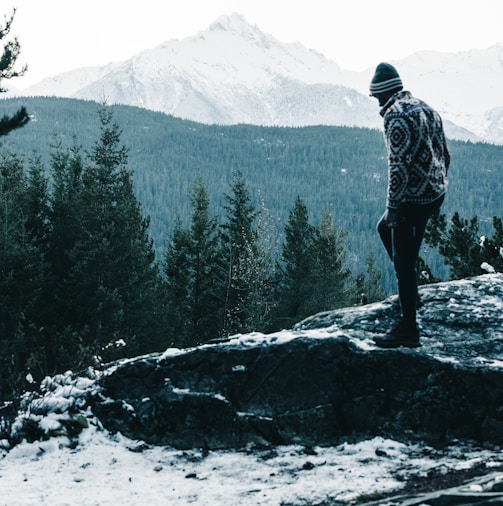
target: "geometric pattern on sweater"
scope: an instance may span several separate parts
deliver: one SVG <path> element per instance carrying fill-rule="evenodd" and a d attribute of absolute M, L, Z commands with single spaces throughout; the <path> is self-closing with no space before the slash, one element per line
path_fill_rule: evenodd
<path fill-rule="evenodd" d="M 407 91 L 400 91 L 393 95 L 380 111 L 384 119 L 384 133 L 388 156 L 388 177 L 387 208 L 396 209 L 407 203 L 420 204 L 427 204 L 437 199 L 447 191 L 447 176 L 450 163 L 450 156 L 447 146 L 442 121 L 438 113 L 424 102 L 414 97 Z"/>

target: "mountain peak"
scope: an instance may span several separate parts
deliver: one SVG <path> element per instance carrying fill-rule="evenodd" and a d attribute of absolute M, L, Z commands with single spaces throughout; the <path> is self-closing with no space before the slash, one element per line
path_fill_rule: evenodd
<path fill-rule="evenodd" d="M 216 19 L 210 26 L 207 31 L 208 33 L 234 36 L 250 42 L 255 45 L 262 48 L 269 49 L 274 45 L 276 41 L 273 36 L 265 34 L 257 25 L 253 25 L 248 22 L 243 15 L 236 13 L 228 15 L 224 15 Z"/>
<path fill-rule="evenodd" d="M 218 18 L 210 25 L 209 30 L 212 31 L 217 31 L 234 32 L 241 35 L 245 35 L 251 33 L 261 33 L 260 29 L 255 25 L 252 26 L 245 18 L 244 16 L 238 13 L 233 13 L 229 15 L 223 15 Z"/>
<path fill-rule="evenodd" d="M 322 54 L 299 43 L 286 43 L 267 33 L 237 12 L 219 17 L 205 29 L 190 37 L 170 40 L 154 48 L 146 50 L 111 68 L 79 69 L 52 77 L 23 91 L 22 95 L 46 95 L 67 96 L 99 101 L 105 92 L 110 101 L 143 107 L 205 123 L 248 123 L 296 126 L 311 124 L 339 124 L 377 128 L 381 126 L 375 113 L 375 106 L 368 97 L 369 70 L 363 73 L 342 71 L 339 65 Z M 501 124 L 501 88 L 503 80 L 502 44 L 498 43 L 485 50 L 474 50 L 458 53 L 418 52 L 398 62 L 400 71 L 413 91 L 439 109 L 445 119 L 492 142 L 503 143 Z M 469 140 L 462 129 L 455 129 L 454 138 Z M 484 93 L 475 94 L 471 91 L 480 85 L 481 79 L 485 82 Z"/>

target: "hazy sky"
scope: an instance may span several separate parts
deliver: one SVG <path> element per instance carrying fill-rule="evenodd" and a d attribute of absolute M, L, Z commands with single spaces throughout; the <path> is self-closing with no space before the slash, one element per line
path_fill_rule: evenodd
<path fill-rule="evenodd" d="M 22 49 L 20 61 L 29 65 L 29 70 L 25 78 L 14 80 L 9 84 L 22 88 L 45 77 L 83 66 L 100 65 L 113 61 L 120 61 L 168 40 L 189 37 L 206 28 L 221 15 L 237 12 L 241 14 L 251 23 L 283 42 L 300 42 L 305 46 L 319 51 L 345 69 L 360 70 L 374 66 L 381 61 L 402 58 L 417 50 L 428 49 L 453 52 L 475 48 L 486 48 L 498 42 L 503 42 L 503 0 L 423 0 L 409 2 L 405 0 L 2 0 L 0 10 L 1 23 L 15 6 L 17 11 L 11 34 L 18 36 Z"/>

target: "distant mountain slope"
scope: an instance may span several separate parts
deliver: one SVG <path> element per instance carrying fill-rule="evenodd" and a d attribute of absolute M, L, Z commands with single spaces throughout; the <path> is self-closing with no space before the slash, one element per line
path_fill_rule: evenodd
<path fill-rule="evenodd" d="M 110 63 L 104 66 L 85 67 L 59 74 L 53 77 L 47 78 L 30 87 L 25 90 L 24 95 L 33 96 L 45 96 L 68 97 L 72 97 L 81 89 L 91 84 L 100 80 L 116 68 L 121 63 Z"/>
<path fill-rule="evenodd" d="M 99 96 L 105 96 L 112 103 L 135 105 L 204 123 L 223 124 L 245 123 L 267 125 L 300 126 L 315 124 L 328 124 L 377 127 L 378 121 L 372 101 L 353 90 L 335 83 L 341 80 L 341 69 L 318 52 L 308 50 L 298 44 L 284 44 L 247 23 L 240 14 L 220 18 L 205 31 L 181 41 L 169 41 L 155 48 L 145 51 L 125 62 L 104 77 L 76 91 L 75 98 L 94 99 Z"/>
<path fill-rule="evenodd" d="M 385 200 L 387 170 L 385 150 L 381 133 L 371 129 L 322 126 L 294 128 L 241 125 L 229 126 L 200 124 L 135 107 L 114 106 L 114 116 L 123 132 L 122 141 L 129 149 L 129 165 L 134 174 L 135 190 L 145 213 L 151 217 L 151 230 L 158 251 L 162 252 L 177 216 L 187 225 L 191 211 L 188 195 L 199 174 L 203 177 L 210 197 L 212 213 L 223 216 L 224 195 L 229 193 L 233 170 L 239 169 L 243 172 L 252 196 L 258 205 L 260 192 L 276 230 L 281 233 L 298 194 L 308 207 L 311 222 L 318 223 L 324 211 L 331 211 L 336 229 L 348 231 L 348 263 L 358 271 L 362 270 L 370 250 L 375 252 L 379 268 L 389 266 L 375 232 L 375 224 L 382 213 Z M 38 97 L 0 100 L 0 116 L 13 113 L 22 102 L 33 117 L 27 126 L 1 139 L 0 155 L 11 150 L 31 156 L 34 151 L 40 154 L 47 165 L 55 134 L 65 146 L 72 146 L 74 134 L 84 150 L 89 150 L 99 134 L 97 112 L 100 106 L 95 102 L 70 99 Z M 449 141 L 452 157 L 449 192 L 444 208 L 446 212 L 459 211 L 463 217 L 479 216 L 482 228 L 490 226 L 492 215 L 501 216 L 501 161 L 503 157 L 503 146 Z M 392 276 L 386 270 L 385 281 L 387 287 Z M 442 268 L 442 263 L 437 260 L 436 267 Z"/>
<path fill-rule="evenodd" d="M 50 96 L 69 97 L 136 106 L 207 124 L 247 124 L 284 126 L 331 125 L 357 126 L 381 128 L 376 101 L 368 97 L 368 85 L 373 69 L 362 72 L 345 71 L 320 53 L 297 44 L 283 43 L 249 23 L 239 13 L 219 18 L 206 30 L 182 40 L 171 40 L 140 53 L 125 61 L 100 67 L 81 68 L 43 80 L 19 93 L 28 96 Z M 490 142 L 503 143 L 503 99 L 500 91 L 503 87 L 503 44 L 497 44 L 487 49 L 456 53 L 420 52 L 396 62 L 406 87 L 438 109 L 446 120 L 447 132 L 451 138 L 475 141 L 485 139 Z"/>
<path fill-rule="evenodd" d="M 429 51 L 418 52 L 398 62 L 404 80 L 413 84 L 415 92 L 432 100 L 445 119 L 470 130 L 492 142 L 503 143 L 503 42 L 484 49 L 477 49 L 454 53 L 444 53 Z"/>

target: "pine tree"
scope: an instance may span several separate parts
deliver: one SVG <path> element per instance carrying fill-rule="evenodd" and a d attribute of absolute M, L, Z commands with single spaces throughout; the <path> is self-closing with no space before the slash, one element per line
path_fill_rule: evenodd
<path fill-rule="evenodd" d="M 53 290 L 57 303 L 64 305 L 69 301 L 68 294 L 64 291 L 68 288 L 65 282 L 71 263 L 69 252 L 73 249 L 79 233 L 78 208 L 78 201 L 82 187 L 83 159 L 80 147 L 75 139 L 72 147 L 65 150 L 59 141 L 54 146 L 51 155 L 51 166 L 53 185 L 50 208 L 51 235 L 49 257 L 52 268 L 55 285 Z M 65 323 L 71 324 L 71 320 Z"/>
<path fill-rule="evenodd" d="M 442 279 L 434 275 L 430 267 L 421 256 L 418 259 L 417 271 L 418 285 L 422 285 L 438 283 Z"/>
<path fill-rule="evenodd" d="M 32 167 L 30 178 L 25 174 L 23 161 L 19 157 L 7 153 L 0 158 L 0 316 L 0 391 L 19 392 L 23 385 L 23 378 L 29 367 L 33 366 L 40 370 L 44 366 L 43 349 L 44 343 L 39 331 L 43 326 L 40 309 L 43 302 L 43 289 L 46 279 L 46 271 L 41 241 L 43 237 L 43 227 L 42 208 L 44 185 L 41 181 L 36 166 Z"/>
<path fill-rule="evenodd" d="M 176 346 L 194 346 L 219 337 L 222 318 L 222 253 L 216 218 L 209 218 L 209 199 L 203 180 L 199 176 L 189 195 L 192 207 L 192 215 L 189 229 L 183 229 L 178 219 L 170 241 L 164 256 L 164 272 L 166 279 L 166 290 L 168 298 L 169 330 Z"/>
<path fill-rule="evenodd" d="M 265 331 L 270 329 L 277 304 L 275 289 L 278 283 L 279 273 L 277 262 L 277 248 L 274 236 L 274 227 L 270 213 L 260 195 L 260 206 L 256 216 L 256 241 L 247 243 L 246 252 L 240 265 L 239 276 L 244 282 L 247 287 L 247 296 L 246 313 L 248 317 L 243 323 L 242 331 Z"/>
<path fill-rule="evenodd" d="M 382 300 L 385 296 L 385 293 L 381 283 L 382 274 L 380 270 L 376 269 L 375 264 L 375 257 L 373 252 L 371 252 L 367 260 L 366 273 L 358 275 L 355 281 L 354 294 L 354 301 L 356 305 L 363 305 L 368 304 Z"/>
<path fill-rule="evenodd" d="M 45 173 L 45 169 L 39 156 L 29 160 L 28 174 L 26 191 L 27 219 L 26 225 L 35 245 L 40 249 L 42 254 L 45 256 L 49 231 L 49 182 Z"/>
<path fill-rule="evenodd" d="M 74 146 L 66 151 L 59 142 L 52 147 L 51 160 L 52 192 L 48 197 L 47 223 L 48 227 L 45 251 L 46 263 L 49 271 L 44 288 L 44 309 L 45 313 L 44 332 L 44 347 L 46 351 L 45 374 L 53 374 L 59 371 L 86 365 L 87 354 L 82 346 L 82 333 L 75 330 L 73 299 L 75 284 L 69 282 L 69 275 L 72 265 L 72 261 L 69 256 L 79 235 L 78 208 L 77 201 L 81 185 L 81 176 L 83 168 L 83 162 L 79 147 L 74 139 Z"/>
<path fill-rule="evenodd" d="M 14 69 L 20 53 L 20 45 L 17 38 L 12 39 L 3 43 L 3 49 L 0 58 L 0 93 L 7 91 L 2 86 L 2 81 L 22 76 L 27 71 L 26 65 L 19 70 Z M 6 135 L 10 132 L 25 125 L 29 120 L 29 116 L 25 107 L 21 107 L 13 116 L 4 115 L 0 120 L 0 137 Z M 16 11 L 15 8 L 10 18 L 5 17 L 5 24 L 0 26 L 0 41 L 2 41 L 9 35 Z"/>
<path fill-rule="evenodd" d="M 171 332 L 177 336 L 177 345 L 185 346 L 198 344 L 230 333 L 265 329 L 269 324 L 272 309 L 274 305 L 273 283 L 275 264 L 265 244 L 272 238 L 267 228 L 267 211 L 264 205 L 258 213 L 252 204 L 241 173 L 236 173 L 232 188 L 234 193 L 227 197 L 229 204 L 226 208 L 229 221 L 219 229 L 216 219 L 209 216 L 209 201 L 207 191 L 200 177 L 189 194 L 193 210 L 190 229 L 184 230 L 178 222 L 165 255 L 164 264 L 167 291 L 170 302 L 169 307 Z M 253 220 L 259 216 L 259 230 L 255 227 Z"/>
<path fill-rule="evenodd" d="M 224 335 L 250 330 L 249 323 L 251 317 L 250 298 L 249 271 L 250 262 L 257 254 L 257 234 L 254 224 L 257 214 L 255 207 L 252 203 L 242 172 L 237 170 L 234 175 L 231 187 L 231 193 L 225 196 L 227 203 L 224 207 L 226 211 L 226 222 L 221 225 L 221 234 L 223 247 L 224 269 L 223 277 L 224 281 L 223 296 L 224 318 L 222 327 Z"/>
<path fill-rule="evenodd" d="M 322 217 L 321 223 L 316 227 L 310 258 L 312 262 L 308 278 L 310 295 L 306 309 L 310 314 L 342 307 L 349 305 L 350 295 L 349 289 L 351 280 L 351 271 L 344 265 L 345 253 L 343 242 L 345 233 L 336 231 L 333 227 L 331 213 L 325 212 Z"/>
<path fill-rule="evenodd" d="M 200 344 L 220 336 L 220 324 L 222 320 L 221 301 L 222 271 L 221 266 L 222 252 L 218 229 L 217 219 L 209 217 L 209 199 L 207 190 L 201 177 L 199 177 L 195 184 L 190 196 L 193 211 L 191 221 L 190 236 L 191 286 L 192 291 L 190 303 L 191 307 L 190 328 L 189 336 L 191 344 Z"/>
<path fill-rule="evenodd" d="M 293 208 L 290 212 L 285 229 L 285 241 L 282 254 L 283 266 L 282 279 L 279 290 L 279 305 L 277 311 L 277 325 L 284 328 L 288 328 L 301 319 L 309 315 L 309 300 L 311 296 L 313 287 L 310 278 L 312 266 L 312 253 L 315 236 L 315 227 L 309 223 L 308 209 L 298 195 Z"/>
<path fill-rule="evenodd" d="M 484 262 L 490 266 L 496 272 L 503 272 L 503 223 L 501 218 L 493 216 L 492 222 L 494 231 L 493 235 L 490 237 L 485 237 L 481 238 L 481 246 L 483 250 L 483 254 Z"/>
<path fill-rule="evenodd" d="M 31 248 L 30 254 L 34 268 L 33 278 L 39 281 L 29 291 L 36 302 L 27 315 L 33 330 L 28 333 L 26 337 L 31 341 L 29 346 L 31 350 L 28 365 L 33 375 L 40 378 L 55 370 L 51 369 L 55 352 L 51 344 L 52 337 L 51 328 L 51 307 L 48 289 L 52 282 L 50 267 L 48 261 L 48 250 L 50 229 L 49 218 L 49 184 L 44 167 L 39 156 L 29 161 L 26 189 L 24 193 L 25 223 L 25 228 Z"/>
<path fill-rule="evenodd" d="M 476 274 L 482 274 L 480 267 L 482 261 L 480 247 L 479 225 L 478 218 L 475 216 L 469 221 L 463 218 L 456 212 L 452 218 L 447 240 L 443 244 L 439 245 L 439 251 L 448 262 L 451 268 L 451 279 L 461 279 Z"/>
<path fill-rule="evenodd" d="M 165 276 L 165 287 L 167 303 L 166 307 L 167 317 L 167 325 L 166 332 L 171 338 L 171 346 L 183 347 L 190 346 L 190 336 L 189 323 L 191 316 L 191 293 L 192 289 L 191 282 L 191 239 L 189 230 L 183 229 L 179 218 L 176 223 L 166 250 L 164 254 L 163 269 Z"/>
<path fill-rule="evenodd" d="M 474 216 L 469 220 L 462 218 L 456 211 L 452 216 L 450 225 L 448 226 L 446 216 L 442 213 L 430 220 L 425 236 L 425 241 L 433 247 L 437 247 L 439 252 L 444 258 L 444 263 L 450 267 L 450 279 L 459 279 L 482 274 L 486 272 L 481 266 L 488 263 L 495 271 L 503 270 L 503 226 L 500 218 L 493 217 L 494 235 L 490 237 L 480 235 L 478 217 Z"/>
<path fill-rule="evenodd" d="M 73 287 L 69 295 L 72 312 L 73 329 L 85 334 L 85 351 L 98 355 L 105 354 L 108 358 L 120 353 L 131 354 L 151 348 L 159 337 L 154 331 L 159 315 L 154 303 L 159 295 L 159 288 L 152 241 L 148 234 L 148 220 L 142 216 L 140 205 L 134 196 L 131 173 L 127 166 L 127 148 L 120 143 L 120 128 L 113 121 L 113 113 L 103 107 L 99 112 L 100 126 L 100 137 L 88 155 L 89 161 L 82 174 L 82 186 L 75 201 L 76 218 L 79 225 L 78 236 L 69 254 L 71 266 L 68 275 L 69 286 Z M 122 352 L 115 349 L 115 344 L 125 343 L 127 349 Z"/>

